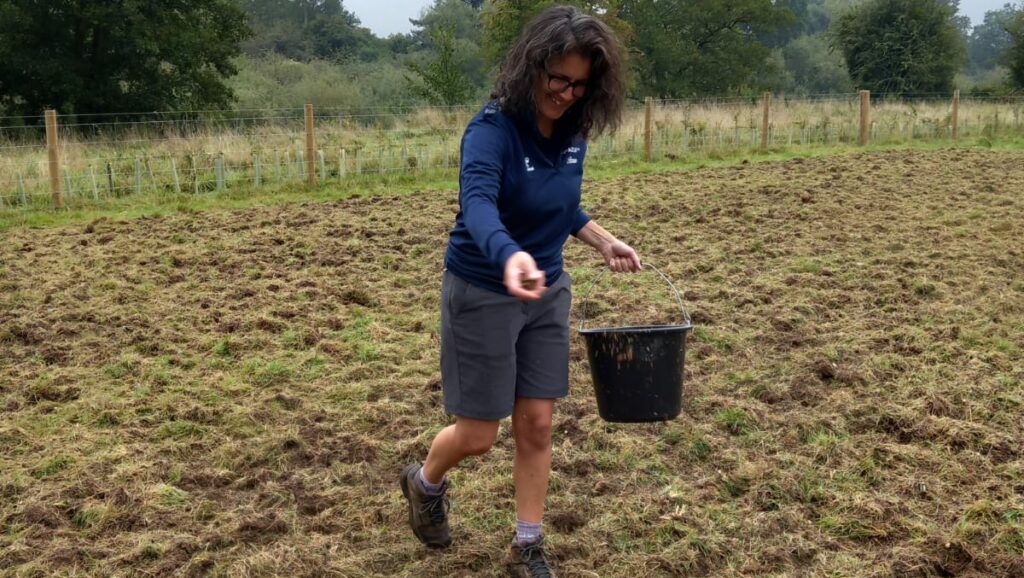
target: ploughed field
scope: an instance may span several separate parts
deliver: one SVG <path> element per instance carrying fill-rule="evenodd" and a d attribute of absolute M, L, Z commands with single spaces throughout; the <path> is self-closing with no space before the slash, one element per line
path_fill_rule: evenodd
<path fill-rule="evenodd" d="M 678 284 L 695 325 L 687 354 L 684 414 L 667 424 L 606 424 L 597 417 L 583 342 L 573 338 L 572 395 L 556 407 L 553 474 L 545 531 L 565 577 L 752 576 L 1024 576 L 1024 155 L 1018 152 L 945 150 L 877 153 L 620 178 L 586 185 L 583 204 L 598 221 L 630 243 Z M 403 464 L 423 458 L 430 438 L 449 421 L 440 405 L 437 326 L 443 248 L 458 205 L 455 191 L 427 191 L 411 195 L 168 216 L 4 233 L 0 250 L 0 576 L 491 576 L 501 574 L 513 521 L 512 442 L 506 423 L 492 452 L 452 473 L 452 521 L 456 543 L 446 552 L 426 551 L 409 532 L 396 477 Z M 651 272 L 634 276 L 606 275 L 593 291 L 587 326 L 678 322 L 669 286 Z M 599 262 L 594 253 L 571 239 L 565 257 L 576 287 L 573 323 Z"/>

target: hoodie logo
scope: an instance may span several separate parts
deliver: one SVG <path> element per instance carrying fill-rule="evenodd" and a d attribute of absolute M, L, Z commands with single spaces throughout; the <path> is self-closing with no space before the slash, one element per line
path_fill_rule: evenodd
<path fill-rule="evenodd" d="M 524 157 L 526 171 L 528 172 L 532 172 L 535 170 L 533 166 L 531 164 L 530 158 L 528 157 Z"/>
<path fill-rule="evenodd" d="M 581 149 L 577 146 L 571 146 L 566 149 L 561 153 L 564 155 L 575 155 L 579 153 Z M 575 156 L 569 156 L 566 161 L 566 164 L 569 165 L 578 164 L 578 158 Z"/>

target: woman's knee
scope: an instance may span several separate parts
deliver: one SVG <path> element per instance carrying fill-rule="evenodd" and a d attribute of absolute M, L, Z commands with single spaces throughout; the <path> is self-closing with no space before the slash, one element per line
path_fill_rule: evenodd
<path fill-rule="evenodd" d="M 514 436 L 518 446 L 530 449 L 542 450 L 550 447 L 552 435 L 552 417 L 550 413 L 538 412 L 529 412 L 519 416 L 514 425 Z"/>
<path fill-rule="evenodd" d="M 491 422 L 476 420 L 459 420 L 456 424 L 456 437 L 459 447 L 468 455 L 481 455 L 488 452 L 495 442 L 498 429 L 498 421 Z"/>

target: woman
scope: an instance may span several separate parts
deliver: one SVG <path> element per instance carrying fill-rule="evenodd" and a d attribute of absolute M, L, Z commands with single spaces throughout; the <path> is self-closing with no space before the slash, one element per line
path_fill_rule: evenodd
<path fill-rule="evenodd" d="M 441 368 L 445 408 L 456 420 L 434 438 L 425 462 L 405 467 L 400 486 L 409 503 L 409 522 L 416 536 L 430 548 L 450 545 L 446 472 L 466 457 L 486 454 L 495 440 L 501 419 L 511 415 L 516 448 L 513 466 L 517 515 L 516 534 L 511 549 L 511 569 L 518 576 L 553 576 L 544 552 L 541 527 L 551 462 L 552 417 L 554 401 L 568 394 L 570 279 L 563 271 L 562 248 L 570 233 L 597 250 L 614 272 L 633 272 L 642 267 L 635 251 L 600 227 L 579 208 L 586 139 L 619 126 L 624 90 L 621 49 L 612 31 L 599 20 L 570 7 L 550 7 L 529 24 L 503 62 L 491 101 L 470 122 L 463 137 L 460 178 L 460 207 L 446 252 L 442 296 Z"/>

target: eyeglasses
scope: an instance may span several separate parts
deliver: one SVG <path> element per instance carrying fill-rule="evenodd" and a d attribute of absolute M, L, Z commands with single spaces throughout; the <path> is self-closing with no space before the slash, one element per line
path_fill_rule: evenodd
<path fill-rule="evenodd" d="M 573 96 L 577 98 L 582 98 L 585 94 L 589 80 L 572 81 L 565 77 L 555 75 L 545 70 L 545 73 L 548 77 L 547 88 L 555 94 L 562 94 L 566 89 L 571 88 Z"/>

